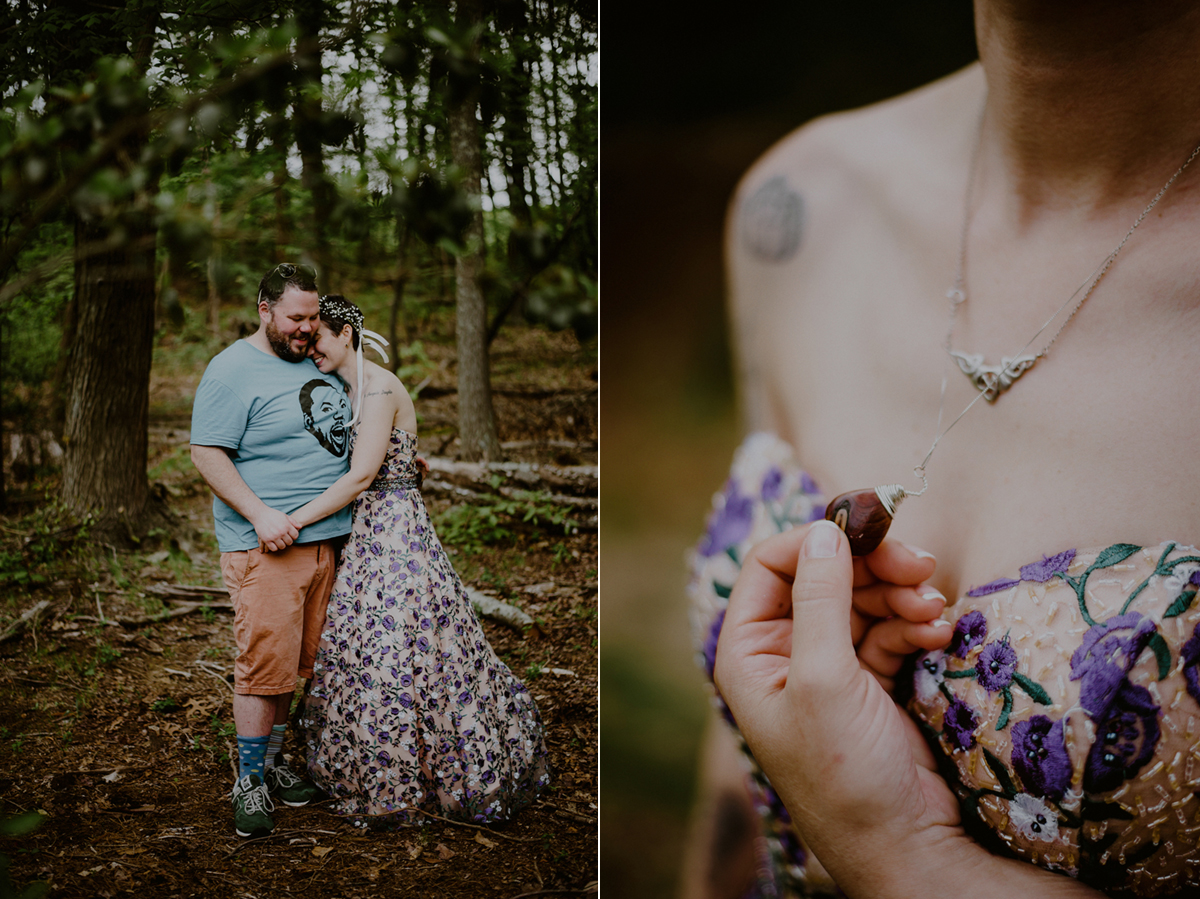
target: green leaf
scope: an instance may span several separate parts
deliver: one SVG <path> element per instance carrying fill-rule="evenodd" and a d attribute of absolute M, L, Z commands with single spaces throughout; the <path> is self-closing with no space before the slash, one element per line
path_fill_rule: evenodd
<path fill-rule="evenodd" d="M 984 747 L 983 752 L 986 763 L 997 779 L 1005 797 L 1010 799 L 1016 796 L 1017 792 L 1010 776 L 1002 761 Z"/>
<path fill-rule="evenodd" d="M 0 835 L 9 836 L 17 836 L 26 834 L 34 830 L 46 819 L 39 811 L 31 811 L 20 815 L 0 820 Z"/>
<path fill-rule="evenodd" d="M 1016 671 L 1013 677 L 1014 681 L 1037 703 L 1045 705 L 1052 705 L 1052 699 L 1041 685 L 1024 675 Z"/>
<path fill-rule="evenodd" d="M 1007 724 L 1012 710 L 1013 702 L 1011 690 L 1006 687 L 1003 691 L 1003 696 L 1004 700 L 1003 705 L 1002 712 L 999 718 L 995 729 L 999 731 L 1003 729 Z"/>
<path fill-rule="evenodd" d="M 1142 548 L 1132 544 L 1115 544 L 1108 547 L 1101 552 L 1087 570 L 1088 572 L 1098 569 L 1116 565 Z"/>
<path fill-rule="evenodd" d="M 1162 618 L 1165 619 L 1176 617 L 1186 611 L 1192 606 L 1197 594 L 1196 590 L 1182 592 L 1163 614 Z"/>
<path fill-rule="evenodd" d="M 713 585 L 714 592 L 721 598 L 727 599 L 731 596 L 732 587 L 714 582 Z"/>
<path fill-rule="evenodd" d="M 1172 662 L 1170 650 L 1160 633 L 1156 633 L 1149 639 L 1149 645 L 1154 652 L 1158 663 L 1158 680 L 1162 680 L 1167 676 L 1170 671 Z"/>

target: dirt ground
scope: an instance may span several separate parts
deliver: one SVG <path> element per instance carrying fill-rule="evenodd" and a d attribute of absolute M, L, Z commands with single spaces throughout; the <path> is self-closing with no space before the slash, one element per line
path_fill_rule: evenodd
<path fill-rule="evenodd" d="M 458 550 L 452 557 L 465 581 L 525 610 L 537 623 L 523 632 L 485 619 L 484 628 L 496 652 L 531 689 L 544 720 L 553 773 L 552 787 L 507 825 L 480 827 L 440 820 L 392 832 L 365 832 L 319 806 L 276 811 L 276 831 L 261 840 L 239 839 L 233 832 L 228 794 L 233 781 L 232 614 L 220 593 L 181 599 L 161 592 L 180 585 L 219 587 L 220 579 L 207 490 L 186 460 L 187 424 L 176 413 L 199 373 L 156 379 L 152 400 L 151 469 L 180 524 L 140 552 L 82 551 L 70 542 L 71 532 L 43 534 L 30 542 L 28 507 L 0 519 L 0 540 L 8 559 L 0 606 L 0 819 L 38 823 L 26 834 L 0 834 L 0 897 L 40 883 L 55 897 L 310 897 L 583 895 L 597 891 L 597 540 L 594 508 L 574 535 L 513 521 L 507 540 Z M 525 330 L 498 346 L 494 368 L 500 436 L 511 459 L 566 465 L 596 465 L 596 372 L 582 364 L 570 338 Z M 443 371 L 417 406 L 423 417 L 422 455 L 454 455 L 452 374 Z M 61 558 L 42 563 L 44 583 L 32 583 L 12 573 L 13 553 L 35 554 L 39 545 L 61 551 Z M 34 626 L 5 641 L 2 636 L 23 612 L 48 601 Z M 285 751 L 296 770 L 304 768 L 303 750 L 290 727 Z M 535 377 L 517 363 L 532 347 L 546 365 Z M 435 514 L 452 501 L 431 492 L 427 499 Z M 16 891 L 4 882 L 3 855 Z"/>

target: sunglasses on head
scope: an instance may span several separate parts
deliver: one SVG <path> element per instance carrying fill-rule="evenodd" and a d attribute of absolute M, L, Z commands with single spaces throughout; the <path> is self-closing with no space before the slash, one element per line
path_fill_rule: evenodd
<path fill-rule="evenodd" d="M 285 262 L 277 265 L 265 278 L 265 286 L 273 292 L 281 292 L 286 282 L 298 274 L 315 284 L 316 276 L 315 269 L 309 265 L 289 263 Z M 260 292 L 259 301 L 263 300 Z"/>
<path fill-rule="evenodd" d="M 312 266 L 304 265 L 299 265 L 285 262 L 278 265 L 272 271 L 268 277 L 274 278 L 278 277 L 284 280 L 288 279 L 299 273 L 315 280 L 316 275 L 315 270 Z"/>

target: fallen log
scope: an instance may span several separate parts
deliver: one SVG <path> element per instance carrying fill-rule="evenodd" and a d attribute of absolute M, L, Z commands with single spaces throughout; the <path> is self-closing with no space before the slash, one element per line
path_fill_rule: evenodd
<path fill-rule="evenodd" d="M 496 491 L 498 479 L 512 481 L 528 489 L 542 489 L 580 496 L 595 496 L 598 489 L 598 466 L 559 466 L 527 462 L 515 463 L 497 462 L 483 463 L 461 462 L 438 457 L 429 458 L 431 474 L 455 485 L 483 491 Z"/>
<path fill-rule="evenodd" d="M 471 587 L 465 587 L 466 591 L 475 610 L 481 616 L 486 617 L 520 631 L 533 625 L 533 619 L 527 614 L 516 607 L 504 602 L 496 597 Z"/>
<path fill-rule="evenodd" d="M 15 621 L 8 628 L 0 637 L 0 644 L 18 636 L 26 628 L 32 628 L 43 611 L 51 605 L 50 600 L 42 600 L 26 611 Z"/>

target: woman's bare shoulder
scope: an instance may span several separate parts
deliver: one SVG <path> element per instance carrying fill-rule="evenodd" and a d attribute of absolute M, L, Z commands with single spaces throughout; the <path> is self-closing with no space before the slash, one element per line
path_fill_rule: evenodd
<path fill-rule="evenodd" d="M 972 146 L 986 88 L 981 69 L 976 64 L 924 87 L 868 107 L 824 116 L 807 123 L 776 143 L 743 175 L 730 205 L 727 228 L 731 258 L 743 253 L 767 262 L 783 262 L 797 249 L 806 208 L 827 208 L 833 215 L 852 215 L 867 205 L 906 203 L 910 198 L 937 188 Z M 953 189 L 962 191 L 956 180 Z"/>
<path fill-rule="evenodd" d="M 366 395 L 390 395 L 395 395 L 399 393 L 407 393 L 401 382 L 393 372 L 374 362 L 366 361 L 364 365 L 366 377 Z"/>

